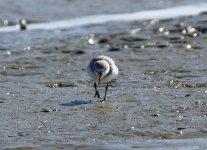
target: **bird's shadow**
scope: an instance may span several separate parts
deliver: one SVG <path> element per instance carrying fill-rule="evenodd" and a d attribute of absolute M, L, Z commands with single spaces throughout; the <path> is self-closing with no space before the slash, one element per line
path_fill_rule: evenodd
<path fill-rule="evenodd" d="M 95 104 L 95 102 L 88 100 L 75 100 L 73 101 L 68 102 L 64 103 L 61 103 L 60 106 L 64 106 L 68 107 L 73 106 L 77 106 L 89 104 Z"/>

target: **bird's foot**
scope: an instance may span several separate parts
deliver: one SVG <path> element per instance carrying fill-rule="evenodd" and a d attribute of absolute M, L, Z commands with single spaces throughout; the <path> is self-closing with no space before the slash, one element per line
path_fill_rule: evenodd
<path fill-rule="evenodd" d="M 105 103 L 106 103 L 106 100 L 104 99 L 100 102 Z"/>
<path fill-rule="evenodd" d="M 102 103 L 106 103 L 106 100 L 97 100 L 96 102 Z"/>
<path fill-rule="evenodd" d="M 95 97 L 100 98 L 101 98 L 100 93 L 99 95 L 99 91 L 96 91 L 95 94 L 94 98 L 97 98 Z"/>

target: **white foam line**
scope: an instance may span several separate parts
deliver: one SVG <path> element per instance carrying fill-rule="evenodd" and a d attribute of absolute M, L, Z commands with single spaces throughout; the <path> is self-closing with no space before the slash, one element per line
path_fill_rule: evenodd
<path fill-rule="evenodd" d="M 181 6 L 157 10 L 151 10 L 138 12 L 130 13 L 102 15 L 97 15 L 84 17 L 68 20 L 62 21 L 58 21 L 43 23 L 32 24 L 28 25 L 27 29 L 30 30 L 47 30 L 62 29 L 88 25 L 95 24 L 101 24 L 112 21 L 133 21 L 138 20 L 159 19 L 165 19 L 178 17 L 185 16 L 196 15 L 204 11 L 207 11 L 207 3 L 203 3 L 201 4 L 191 5 L 185 6 Z M 0 32 L 10 32 L 19 31 L 19 30 L 18 26 L 10 26 L 6 27 L 2 27 L 0 28 Z"/>

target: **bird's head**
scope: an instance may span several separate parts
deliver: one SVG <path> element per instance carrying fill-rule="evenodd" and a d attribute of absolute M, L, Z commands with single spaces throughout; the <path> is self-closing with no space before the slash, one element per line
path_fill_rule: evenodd
<path fill-rule="evenodd" d="M 110 67 L 107 61 L 103 60 L 99 60 L 95 62 L 94 65 L 95 72 L 97 73 L 99 81 L 98 84 L 99 84 L 102 78 L 109 72 L 110 68 Z"/>

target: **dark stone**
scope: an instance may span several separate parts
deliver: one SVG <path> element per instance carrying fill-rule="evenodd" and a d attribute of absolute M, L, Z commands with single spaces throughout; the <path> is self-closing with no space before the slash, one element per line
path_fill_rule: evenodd
<path fill-rule="evenodd" d="M 191 97 L 193 95 L 189 94 L 186 94 L 185 97 Z"/>
<path fill-rule="evenodd" d="M 177 130 L 183 130 L 187 128 L 178 127 Z"/>
<path fill-rule="evenodd" d="M 121 51 L 121 49 L 117 47 L 113 46 L 109 48 L 108 51 Z"/>
<path fill-rule="evenodd" d="M 109 39 L 105 38 L 103 38 L 99 40 L 98 43 L 101 44 L 109 43 Z"/>

